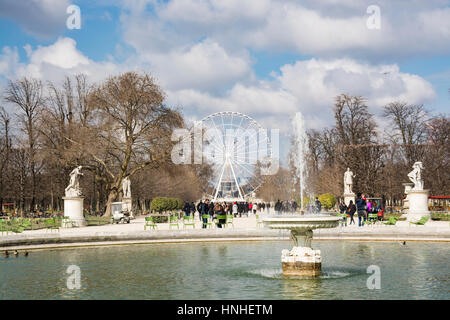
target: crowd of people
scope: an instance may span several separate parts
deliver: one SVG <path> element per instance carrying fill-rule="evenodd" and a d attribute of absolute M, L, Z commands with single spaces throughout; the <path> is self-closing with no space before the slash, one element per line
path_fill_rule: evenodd
<path fill-rule="evenodd" d="M 207 218 L 201 217 L 206 215 L 215 220 L 218 216 L 228 215 L 232 215 L 235 217 L 249 216 L 249 214 L 255 214 L 260 213 L 269 212 L 271 206 L 270 202 L 253 203 L 251 202 L 217 202 L 215 203 L 207 198 L 206 200 L 200 200 L 196 206 L 194 202 L 187 202 L 186 200 L 183 210 L 186 216 L 194 215 L 198 212 L 199 219 L 203 221 L 203 227 L 205 227 L 205 223 L 207 223 Z M 225 221 L 219 221 L 223 219 L 219 219 L 218 223 L 218 227 L 221 228 Z"/>
<path fill-rule="evenodd" d="M 368 221 L 370 213 L 377 213 L 377 219 L 381 221 L 384 216 L 384 210 L 381 203 L 368 199 L 365 195 L 361 193 L 357 193 L 357 197 L 354 204 L 351 199 L 348 206 L 343 202 L 340 203 L 339 208 L 341 214 L 344 213 L 350 217 L 350 224 L 356 224 L 354 220 L 355 212 L 358 217 L 358 226 L 361 227 Z"/>

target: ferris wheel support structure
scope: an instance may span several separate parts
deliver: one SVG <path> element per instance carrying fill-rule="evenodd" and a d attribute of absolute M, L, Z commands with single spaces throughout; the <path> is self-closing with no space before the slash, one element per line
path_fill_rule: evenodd
<path fill-rule="evenodd" d="M 258 189 L 262 182 L 262 178 L 256 175 L 257 170 L 256 165 L 260 150 L 265 150 L 269 151 L 271 156 L 271 144 L 268 140 L 266 134 L 259 138 L 259 133 L 264 128 L 250 117 L 239 112 L 229 111 L 213 113 L 200 121 L 204 128 L 213 130 L 213 139 L 207 142 L 204 146 L 201 152 L 208 150 L 218 156 L 210 157 L 210 163 L 213 169 L 213 173 L 210 184 L 214 191 L 211 195 L 215 202 L 218 198 L 231 199 L 236 199 L 243 200 L 248 196 Z M 259 148 L 262 143 L 267 144 L 267 147 Z"/>

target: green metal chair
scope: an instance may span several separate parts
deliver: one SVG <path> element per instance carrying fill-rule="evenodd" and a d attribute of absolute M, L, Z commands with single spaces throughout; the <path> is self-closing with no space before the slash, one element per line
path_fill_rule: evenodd
<path fill-rule="evenodd" d="M 205 218 L 207 222 L 202 222 L 202 226 L 206 226 L 207 229 L 208 227 L 212 228 L 212 224 L 210 215 L 206 214 L 205 214 L 203 215 L 202 216 L 202 221 L 203 221 Z"/>
<path fill-rule="evenodd" d="M 378 218 L 377 215 L 377 213 L 368 213 L 368 217 L 365 223 L 364 224 L 370 225 L 374 225 Z"/>
<path fill-rule="evenodd" d="M 257 227 L 259 227 L 263 225 L 263 223 L 261 219 L 259 214 L 256 214 L 256 219 Z"/>
<path fill-rule="evenodd" d="M 216 228 L 218 228 L 219 223 L 220 224 L 224 226 L 225 228 L 226 224 L 226 220 L 227 216 L 225 215 L 217 215 L 215 221 L 214 220 Z M 225 220 L 225 223 L 220 223 L 219 221 L 221 220 Z"/>
<path fill-rule="evenodd" d="M 61 222 L 61 227 L 72 227 L 76 226 L 76 222 L 70 219 L 71 218 L 67 216 L 63 216 Z"/>
<path fill-rule="evenodd" d="M 24 219 L 22 223 L 22 227 L 26 230 L 28 229 L 32 229 L 32 219 L 28 218 L 26 219 Z"/>
<path fill-rule="evenodd" d="M 183 229 L 187 228 L 185 227 L 188 226 L 192 226 L 195 230 L 195 226 L 194 217 L 192 216 L 183 216 Z"/>
<path fill-rule="evenodd" d="M 389 217 L 388 221 L 383 224 L 388 225 L 395 225 L 397 221 L 398 220 L 394 217 Z"/>
<path fill-rule="evenodd" d="M 46 230 L 47 232 L 48 230 L 52 231 L 54 230 L 59 232 L 61 230 L 59 230 L 60 228 L 56 221 L 53 218 L 49 218 L 45 220 Z"/>
<path fill-rule="evenodd" d="M 169 216 L 169 229 L 173 228 L 172 227 L 172 226 L 176 226 L 179 230 L 179 220 L 177 215 L 173 215 Z"/>
<path fill-rule="evenodd" d="M 339 220 L 339 226 L 341 227 L 345 225 L 346 227 L 347 225 L 347 216 L 344 212 L 343 214 L 339 213 L 337 214 L 336 215 L 336 216 L 341 218 L 341 220 Z"/>
<path fill-rule="evenodd" d="M 2 235 L 6 232 L 6 234 L 7 236 L 9 232 L 11 232 L 10 228 L 6 220 L 2 219 L 0 219 L 0 231 Z"/>
<path fill-rule="evenodd" d="M 230 225 L 234 228 L 233 218 L 234 220 L 234 218 L 232 214 L 228 214 L 230 215 L 226 215 L 226 224 L 225 224 L 226 226 Z"/>
<path fill-rule="evenodd" d="M 420 220 L 416 222 L 412 222 L 410 221 L 409 225 L 413 224 L 417 226 L 421 225 L 425 225 L 425 224 L 429 219 L 429 217 L 427 216 L 422 216 Z"/>
<path fill-rule="evenodd" d="M 153 217 L 145 217 L 144 231 L 145 229 L 146 231 L 146 227 L 147 227 L 155 229 L 157 228 L 157 224 L 153 221 Z"/>

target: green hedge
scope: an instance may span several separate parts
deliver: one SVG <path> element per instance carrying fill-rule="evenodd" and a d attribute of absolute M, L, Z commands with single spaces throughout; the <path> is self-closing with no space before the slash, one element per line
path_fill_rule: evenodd
<path fill-rule="evenodd" d="M 450 215 L 447 213 L 438 212 L 435 212 L 431 213 L 431 219 L 437 221 L 450 221 Z"/>
<path fill-rule="evenodd" d="M 318 197 L 320 202 L 321 202 L 323 208 L 324 207 L 326 209 L 332 209 L 336 204 L 336 199 L 334 195 L 329 193 L 325 193 L 327 194 L 323 194 Z"/>
<path fill-rule="evenodd" d="M 155 197 L 151 202 L 151 210 L 153 210 L 159 213 L 161 213 L 166 211 L 177 210 L 181 210 L 184 206 L 184 201 L 178 198 L 159 197 Z"/>
<path fill-rule="evenodd" d="M 169 217 L 168 215 L 165 215 L 161 216 L 152 216 L 154 224 L 155 223 L 168 223 L 169 221 Z"/>

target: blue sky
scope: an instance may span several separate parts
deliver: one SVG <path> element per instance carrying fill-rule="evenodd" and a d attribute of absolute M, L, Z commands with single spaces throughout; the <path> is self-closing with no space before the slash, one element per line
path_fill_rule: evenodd
<path fill-rule="evenodd" d="M 156 76 L 167 93 L 168 103 L 182 107 L 185 115 L 190 119 L 198 119 L 216 111 L 233 110 L 249 114 L 268 128 L 280 128 L 285 141 L 291 130 L 290 122 L 296 112 L 302 112 L 309 128 L 319 129 L 332 124 L 331 105 L 336 94 L 345 93 L 365 96 L 372 112 L 379 115 L 384 104 L 397 100 L 424 104 L 435 113 L 449 113 L 450 98 L 450 0 L 413 1 L 293 0 L 174 0 L 76 1 L 62 0 L 20 1 L 0 0 L 0 86 L 4 85 L 6 79 L 24 76 L 32 76 L 57 82 L 65 76 L 82 72 L 87 73 L 92 81 L 100 81 L 109 75 L 132 70 L 146 71 Z M 81 29 L 70 30 L 66 28 L 67 8 L 71 3 L 80 6 L 82 23 Z M 370 16 L 366 8 L 374 3 L 380 8 L 380 29 L 369 29 L 366 23 Z"/>

